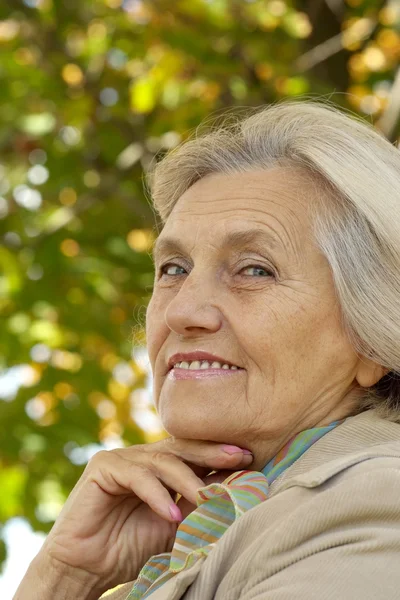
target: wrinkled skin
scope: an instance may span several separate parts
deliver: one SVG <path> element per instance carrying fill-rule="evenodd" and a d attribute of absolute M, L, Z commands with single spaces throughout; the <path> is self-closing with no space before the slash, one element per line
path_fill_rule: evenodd
<path fill-rule="evenodd" d="M 250 449 L 255 457 L 252 469 L 260 471 L 289 439 L 302 430 L 327 424 L 357 412 L 357 402 L 363 387 L 372 385 L 386 373 L 380 366 L 355 352 L 342 325 L 329 264 L 313 240 L 308 206 L 318 201 L 317 189 L 301 169 L 281 168 L 228 175 L 213 173 L 198 181 L 181 196 L 174 207 L 157 241 L 170 236 L 182 243 L 183 250 L 171 250 L 155 257 L 156 276 L 153 293 L 147 312 L 147 346 L 154 378 L 154 401 L 165 429 L 173 436 L 224 442 Z M 168 358 L 176 352 L 203 350 L 222 356 L 245 370 L 233 376 L 198 380 L 175 381 L 165 375 Z M 236 248 L 221 245 L 226 233 L 254 228 L 274 234 L 278 241 L 276 247 L 248 245 Z M 167 263 L 171 263 L 158 279 L 158 270 Z"/>

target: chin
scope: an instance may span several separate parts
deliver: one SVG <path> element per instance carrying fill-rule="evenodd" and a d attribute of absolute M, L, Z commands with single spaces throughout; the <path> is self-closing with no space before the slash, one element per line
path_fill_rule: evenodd
<path fill-rule="evenodd" d="M 202 436 L 201 428 L 197 425 L 186 422 L 188 421 L 179 420 L 171 418 L 161 420 L 163 427 L 168 434 L 178 439 L 207 439 Z M 202 434 L 205 435 L 205 430 Z"/>
<path fill-rule="evenodd" d="M 160 413 L 160 419 L 163 427 L 168 434 L 179 439 L 187 439 L 210 440 L 216 432 L 214 427 L 210 426 L 210 421 L 204 418 L 200 419 L 195 415 L 187 415 L 182 416 L 182 412 L 174 415 L 174 411 L 166 411 Z"/>

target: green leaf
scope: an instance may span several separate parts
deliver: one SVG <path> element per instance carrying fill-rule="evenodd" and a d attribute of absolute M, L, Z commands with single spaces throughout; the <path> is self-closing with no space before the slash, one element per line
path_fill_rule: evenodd
<path fill-rule="evenodd" d="M 53 114 L 46 112 L 44 113 L 25 115 L 20 118 L 18 122 L 19 128 L 23 131 L 31 135 L 36 136 L 42 136 L 51 132 L 54 128 L 56 124 L 56 120 Z"/>

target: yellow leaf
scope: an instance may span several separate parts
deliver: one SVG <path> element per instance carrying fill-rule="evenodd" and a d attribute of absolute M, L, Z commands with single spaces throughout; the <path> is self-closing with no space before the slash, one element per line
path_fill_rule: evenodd
<path fill-rule="evenodd" d="M 155 92 L 155 86 L 152 80 L 148 78 L 141 78 L 133 83 L 130 89 L 130 104 L 132 111 L 140 113 L 148 113 L 153 109 L 156 103 Z"/>

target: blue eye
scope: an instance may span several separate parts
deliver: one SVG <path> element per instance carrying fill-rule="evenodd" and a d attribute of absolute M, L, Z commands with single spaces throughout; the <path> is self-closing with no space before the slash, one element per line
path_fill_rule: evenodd
<path fill-rule="evenodd" d="M 182 269 L 184 268 L 180 266 L 175 263 L 170 263 L 172 262 L 168 263 L 167 263 L 161 266 L 159 270 L 159 275 L 160 277 L 165 274 L 166 276 L 165 270 L 172 265 Z M 177 275 L 167 275 L 171 277 L 175 276 Z"/>
<path fill-rule="evenodd" d="M 274 276 L 274 274 L 270 269 L 266 269 L 266 268 L 260 265 L 249 265 L 240 270 L 251 269 L 255 269 L 259 271 L 263 271 L 269 275 L 267 276 Z"/>
<path fill-rule="evenodd" d="M 158 273 L 160 279 L 164 275 L 170 277 L 174 277 L 179 276 L 176 274 L 168 274 L 165 272 L 170 266 L 177 267 L 183 269 L 185 268 L 175 263 L 170 262 L 166 263 L 160 267 Z M 255 264 L 250 264 L 240 269 L 240 272 L 246 269 L 256 269 L 259 271 L 263 271 L 269 276 L 275 277 L 274 271 L 261 265 Z"/>

